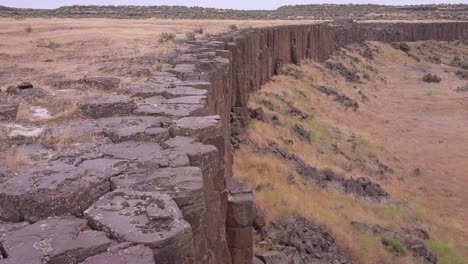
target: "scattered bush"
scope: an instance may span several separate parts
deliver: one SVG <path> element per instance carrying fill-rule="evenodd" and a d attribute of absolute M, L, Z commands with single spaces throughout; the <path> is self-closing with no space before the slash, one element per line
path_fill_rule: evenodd
<path fill-rule="evenodd" d="M 30 33 L 34 30 L 31 28 L 33 27 L 29 26 L 24 29 L 26 31 L 24 32 Z"/>
<path fill-rule="evenodd" d="M 454 56 L 452 63 L 453 66 L 458 67 L 464 69 L 468 69 L 468 61 L 462 59 L 458 56 Z"/>
<path fill-rule="evenodd" d="M 439 55 L 435 55 L 431 57 L 430 56 L 430 61 L 431 59 L 434 63 L 439 64 L 441 63 L 441 57 Z"/>
<path fill-rule="evenodd" d="M 468 80 L 468 71 L 458 70 L 456 73 L 456 75 L 460 78 L 464 80 Z"/>
<path fill-rule="evenodd" d="M 438 76 L 434 74 L 427 74 L 423 76 L 423 81 L 429 83 L 439 83 L 441 80 L 442 79 Z"/>
<path fill-rule="evenodd" d="M 411 49 L 409 45 L 404 42 L 394 42 L 391 44 L 393 48 L 400 50 L 407 53 L 411 50 L 409 49 Z"/>
<path fill-rule="evenodd" d="M 200 27 L 201 28 L 195 28 L 194 31 L 195 34 L 200 34 L 200 35 L 204 33 L 204 29 Z"/>
<path fill-rule="evenodd" d="M 238 29 L 237 25 L 233 24 L 231 24 L 231 26 L 230 24 L 228 28 L 233 31 L 238 30 Z"/>
<path fill-rule="evenodd" d="M 454 90 L 457 92 L 468 92 L 468 84 L 466 84 L 463 86 L 458 87 Z"/>
<path fill-rule="evenodd" d="M 187 40 L 196 40 L 196 38 L 195 33 L 191 32 L 187 32 L 186 35 Z"/>
<path fill-rule="evenodd" d="M 381 240 L 381 242 L 389 252 L 390 252 L 396 256 L 404 256 L 407 254 L 405 248 L 398 239 L 394 238 L 390 236 L 383 236 Z"/>
<path fill-rule="evenodd" d="M 175 39 L 176 35 L 174 33 L 162 32 L 161 34 L 160 32 L 159 39 L 159 43 L 165 43 L 163 42 L 173 41 Z"/>

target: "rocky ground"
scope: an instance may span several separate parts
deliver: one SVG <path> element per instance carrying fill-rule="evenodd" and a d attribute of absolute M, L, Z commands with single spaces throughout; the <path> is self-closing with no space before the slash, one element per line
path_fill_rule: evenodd
<path fill-rule="evenodd" d="M 352 45 L 324 63 L 305 62 L 300 66 L 285 66 L 281 72 L 282 76 L 276 77 L 250 98 L 250 122 L 245 130 L 234 113 L 232 145 L 237 149 L 234 161 L 234 174 L 237 179 L 253 185 L 261 217 L 257 224 L 256 255 L 262 263 L 467 263 L 465 211 L 463 204 L 468 199 L 462 190 L 466 184 L 466 154 L 466 109 L 465 75 L 468 52 L 466 44 L 460 43 L 429 42 L 383 44 L 371 42 L 364 45 Z M 441 78 L 439 82 L 427 83 L 425 77 L 428 73 Z M 317 254 L 310 259 L 302 253 Z"/>

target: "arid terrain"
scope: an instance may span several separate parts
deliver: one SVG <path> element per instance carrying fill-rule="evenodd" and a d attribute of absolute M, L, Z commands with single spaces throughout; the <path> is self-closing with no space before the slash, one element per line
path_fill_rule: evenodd
<path fill-rule="evenodd" d="M 275 77 L 250 99 L 255 119 L 250 124 L 234 160 L 234 176 L 243 182 L 253 184 L 256 200 L 264 209 L 268 220 L 279 219 L 293 215 L 301 215 L 327 227 L 356 263 L 420 263 L 421 259 L 413 257 L 411 253 L 387 250 L 381 241 L 390 232 L 407 232 L 413 228 L 423 228 L 431 236 L 426 245 L 438 256 L 439 263 L 467 263 L 468 259 L 468 207 L 466 170 L 468 157 L 468 97 L 466 71 L 458 67 L 456 61 L 468 58 L 468 45 L 459 42 L 453 43 L 429 41 L 410 43 L 407 53 L 386 44 L 371 42 L 364 46 L 355 45 L 343 50 L 325 63 L 306 62 L 300 66 L 286 66 L 283 75 Z M 388 194 L 357 192 L 333 181 L 335 175 L 346 178 L 366 177 L 379 185 Z M 284 153 L 294 154 L 312 167 L 322 171 L 326 175 L 321 179 L 318 173 L 308 175 L 306 170 L 298 169 L 297 159 Z M 423 82 L 423 76 L 429 73 L 437 75 L 442 79 L 439 83 Z M 372 226 L 383 229 L 379 231 L 370 231 Z M 260 251 L 266 245 L 259 243 Z"/>
<path fill-rule="evenodd" d="M 53 17 L 86 18 L 91 17 L 137 19 L 156 18 L 165 19 L 169 18 L 178 19 L 210 19 L 223 20 L 230 19 L 243 20 L 247 19 L 276 20 L 305 20 L 309 19 L 318 20 L 347 20 L 351 19 L 360 20 L 425 20 L 429 19 L 448 20 L 468 20 L 468 9 L 464 4 L 416 5 L 390 6 L 370 4 L 366 5 L 325 4 L 319 5 L 309 4 L 311 5 L 290 5 L 282 6 L 274 10 L 241 10 L 206 8 L 198 7 L 170 6 L 67 6 L 49 10 L 41 9 L 19 9 L 0 6 L 0 17 L 14 17 L 18 18 L 29 17 Z"/>
<path fill-rule="evenodd" d="M 468 5 L 385 6 L 371 5 L 309 5 L 281 7 L 270 12 L 178 7 L 96 6 L 74 6 L 48 10 L 0 8 L 0 264 L 98 264 L 107 263 L 132 264 L 251 264 L 338 264 L 468 264 L 468 251 L 468 61 Z M 454 41 L 393 42 L 393 37 L 404 39 L 459 39 Z"/>

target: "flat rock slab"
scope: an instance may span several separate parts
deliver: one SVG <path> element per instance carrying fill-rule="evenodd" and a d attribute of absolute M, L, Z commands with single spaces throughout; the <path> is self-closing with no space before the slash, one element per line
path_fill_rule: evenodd
<path fill-rule="evenodd" d="M 156 264 L 155 259 L 154 261 L 153 251 L 149 248 L 145 246 L 141 245 L 132 246 L 127 248 L 119 248 L 119 244 L 117 247 L 109 248 L 107 252 L 91 257 L 85 260 L 82 264 L 145 264 Z"/>
<path fill-rule="evenodd" d="M 87 226 L 88 221 L 69 216 L 59 217 L 49 218 L 7 233 L 0 238 L 1 243 L 7 256 L 6 259 L 1 260 L 1 264 L 42 264 L 47 263 L 70 264 L 80 263 L 89 257 L 103 252 L 114 242 L 108 238 L 104 232 L 90 230 Z"/>
<path fill-rule="evenodd" d="M 168 99 L 173 98 L 187 96 L 205 96 L 208 94 L 208 90 L 194 88 L 187 86 L 183 86 L 169 87 L 166 85 L 146 85 L 142 86 L 138 86 L 130 87 L 127 92 L 133 97 L 143 98 L 147 98 L 157 96 L 161 96 Z"/>
<path fill-rule="evenodd" d="M 114 191 L 102 197 L 93 205 L 85 211 L 85 215 L 93 226 L 104 231 L 120 242 L 131 242 L 145 245 L 153 249 L 156 263 L 194 263 L 189 260 L 193 259 L 194 253 L 191 227 L 183 218 L 182 214 L 174 201 L 169 195 L 156 192 L 140 192 L 126 189 Z"/>
<path fill-rule="evenodd" d="M 222 125 L 220 116 L 214 115 L 215 116 L 191 117 L 187 117 L 176 120 L 170 128 L 171 134 L 175 136 L 195 137 L 203 141 L 208 141 L 208 138 L 217 136 L 222 135 Z"/>
<path fill-rule="evenodd" d="M 16 119 L 18 108 L 18 104 L 0 104 L 0 121 L 12 120 Z"/>
<path fill-rule="evenodd" d="M 156 169 L 162 167 L 180 167 L 189 165 L 189 160 L 186 154 L 180 151 L 174 150 L 164 150 L 158 143 L 152 142 L 144 142 L 129 141 L 120 143 L 107 145 L 103 147 L 102 152 L 104 155 L 119 159 L 129 160 L 131 162 L 136 166 L 143 169 L 147 168 L 152 169 Z"/>
<path fill-rule="evenodd" d="M 126 115 L 132 112 L 136 107 L 133 99 L 127 96 L 110 96 L 108 97 L 88 100 L 80 103 L 79 107 L 81 111 L 85 116 L 93 118 L 100 118 L 113 116 L 120 115 Z"/>
<path fill-rule="evenodd" d="M 162 143 L 169 138 L 169 133 L 167 129 L 162 127 L 166 124 L 172 122 L 168 119 L 163 117 L 139 116 L 135 116 L 133 117 L 113 117 L 100 119 L 96 121 L 96 124 L 103 129 L 108 137 L 115 143 L 132 140 L 137 141 L 153 141 Z"/>
<path fill-rule="evenodd" d="M 33 222 L 51 216 L 65 214 L 81 215 L 83 211 L 101 196 L 110 191 L 109 177 L 120 174 L 126 164 L 121 160 L 101 158 L 103 159 L 88 160 L 83 162 L 77 166 L 67 164 L 59 160 L 52 162 L 42 162 L 21 168 L 15 175 L 0 183 L 0 219 L 5 221 L 18 222 L 23 220 L 27 220 Z"/>
<path fill-rule="evenodd" d="M 67 124 L 62 124 L 57 126 L 51 127 L 46 130 L 46 134 L 54 138 L 80 138 L 105 135 L 103 129 L 96 125 L 92 120 L 88 120 L 76 120 L 65 123 Z"/>
<path fill-rule="evenodd" d="M 120 84 L 120 79 L 113 77 L 90 77 L 88 78 L 84 78 L 79 80 L 78 82 L 101 90 L 109 91 L 114 90 L 118 88 Z"/>
<path fill-rule="evenodd" d="M 167 99 L 161 96 L 156 96 L 145 99 L 139 102 L 135 113 L 141 115 L 152 115 L 174 117 L 198 116 L 203 114 L 206 110 L 206 96 L 189 96 Z"/>

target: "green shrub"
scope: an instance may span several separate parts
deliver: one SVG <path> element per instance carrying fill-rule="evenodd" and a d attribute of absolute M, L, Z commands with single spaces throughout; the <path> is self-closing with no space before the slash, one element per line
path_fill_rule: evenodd
<path fill-rule="evenodd" d="M 173 41 L 175 39 L 176 35 L 174 33 L 162 32 L 161 34 L 160 32 L 159 39 L 159 43 L 165 43 L 163 42 Z"/>
<path fill-rule="evenodd" d="M 406 249 L 405 248 L 399 240 L 393 237 L 387 235 L 382 237 L 381 242 L 389 252 L 390 252 L 396 256 L 403 256 L 407 255 Z"/>
<path fill-rule="evenodd" d="M 33 29 L 31 26 L 26 27 L 24 30 L 26 31 L 24 32 L 30 33 L 34 30 Z"/>
<path fill-rule="evenodd" d="M 196 38 L 195 33 L 191 32 L 187 32 L 186 35 L 187 40 L 196 40 Z"/>
<path fill-rule="evenodd" d="M 423 81 L 429 83 L 439 83 L 441 80 L 442 79 L 438 76 L 434 74 L 427 74 L 423 76 Z"/>

